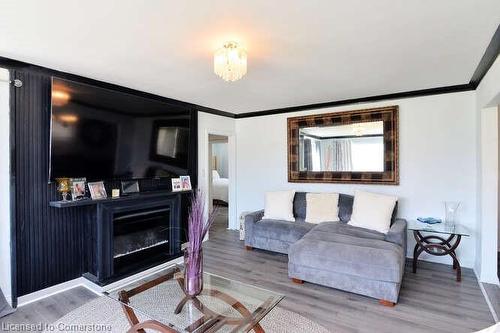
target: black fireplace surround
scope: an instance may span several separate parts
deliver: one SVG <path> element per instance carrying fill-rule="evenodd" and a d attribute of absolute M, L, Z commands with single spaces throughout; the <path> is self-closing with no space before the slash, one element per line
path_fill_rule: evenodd
<path fill-rule="evenodd" d="M 86 278 L 100 285 L 105 285 L 125 277 L 181 256 L 181 244 L 183 236 L 181 221 L 181 207 L 184 194 L 171 192 L 159 192 L 161 193 L 140 194 L 119 199 L 113 199 L 95 203 L 94 216 L 88 220 L 89 239 L 87 240 L 89 252 L 89 272 L 84 274 Z"/>

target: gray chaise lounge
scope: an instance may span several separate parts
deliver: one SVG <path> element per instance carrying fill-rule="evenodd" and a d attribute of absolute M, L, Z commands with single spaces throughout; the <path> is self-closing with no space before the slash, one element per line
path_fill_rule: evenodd
<path fill-rule="evenodd" d="M 405 265 L 405 253 L 407 238 L 407 230 L 406 221 L 402 219 L 395 219 L 396 207 L 393 213 L 393 219 L 390 231 L 386 234 L 349 225 L 353 202 L 353 196 L 341 194 L 339 198 L 339 217 L 342 222 L 326 222 L 315 224 L 304 222 L 306 209 L 306 193 L 297 191 L 294 201 L 295 222 L 276 220 L 263 220 L 263 210 L 248 214 L 245 219 L 245 244 L 247 249 L 257 248 L 287 254 L 289 258 L 288 271 L 289 276 L 295 282 L 307 281 L 379 299 L 381 304 L 393 305 L 397 302 Z"/>

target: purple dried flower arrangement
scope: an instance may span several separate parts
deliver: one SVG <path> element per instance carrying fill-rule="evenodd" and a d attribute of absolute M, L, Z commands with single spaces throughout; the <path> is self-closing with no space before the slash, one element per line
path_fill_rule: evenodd
<path fill-rule="evenodd" d="M 215 219 L 216 213 L 216 208 L 206 218 L 205 213 L 206 204 L 203 193 L 198 189 L 193 195 L 188 220 L 188 246 L 186 249 L 184 257 L 185 264 L 184 279 L 184 286 L 186 294 L 193 296 L 198 295 L 203 290 L 203 258 L 202 243 Z"/>

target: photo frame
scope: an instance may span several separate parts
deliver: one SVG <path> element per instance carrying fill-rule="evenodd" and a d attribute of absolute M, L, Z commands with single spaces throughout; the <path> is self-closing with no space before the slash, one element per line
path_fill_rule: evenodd
<path fill-rule="evenodd" d="M 172 185 L 172 191 L 175 192 L 182 191 L 182 186 L 181 179 L 179 178 L 173 178 L 171 179 Z"/>
<path fill-rule="evenodd" d="M 73 201 L 81 200 L 86 198 L 86 187 L 85 189 L 86 182 L 86 178 L 71 178 L 70 180 L 71 196 Z"/>
<path fill-rule="evenodd" d="M 183 191 L 185 191 L 192 190 L 192 184 L 191 186 L 190 176 L 180 176 L 181 186 Z"/>
<path fill-rule="evenodd" d="M 131 181 L 122 181 L 121 184 L 122 194 L 125 195 L 131 194 L 138 193 L 140 192 L 138 180 L 133 180 Z"/>
<path fill-rule="evenodd" d="M 103 181 L 98 181 L 100 182 L 94 182 L 88 183 L 89 190 L 91 195 L 91 198 L 94 200 L 106 199 L 107 195 L 105 187 Z"/>

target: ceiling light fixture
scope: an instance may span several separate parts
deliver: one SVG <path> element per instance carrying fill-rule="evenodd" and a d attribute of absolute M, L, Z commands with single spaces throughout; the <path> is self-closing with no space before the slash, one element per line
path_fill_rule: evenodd
<path fill-rule="evenodd" d="M 226 42 L 224 46 L 215 52 L 214 57 L 214 72 L 225 81 L 236 81 L 242 78 L 247 72 L 247 53 L 245 49 L 240 46 L 235 42 Z"/>

